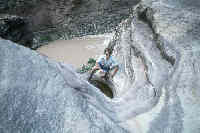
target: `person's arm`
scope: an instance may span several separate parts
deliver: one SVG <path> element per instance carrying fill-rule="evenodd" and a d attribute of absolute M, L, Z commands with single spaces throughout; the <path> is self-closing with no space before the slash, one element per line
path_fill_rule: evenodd
<path fill-rule="evenodd" d="M 93 71 L 96 71 L 94 70 L 100 69 L 99 63 L 97 61 L 94 67 L 93 66 Z"/>
<path fill-rule="evenodd" d="M 100 69 L 99 63 L 101 60 L 101 55 L 97 60 L 94 67 L 92 68 L 91 73 L 89 79 L 90 81 L 92 77 L 95 72 Z"/>
<path fill-rule="evenodd" d="M 100 67 L 99 63 L 101 62 L 102 58 L 102 56 L 100 56 L 97 60 L 94 67 L 92 68 L 92 72 L 96 71 L 96 70 L 100 69 Z"/>
<path fill-rule="evenodd" d="M 113 78 L 115 76 L 119 69 L 119 65 L 115 59 L 113 57 L 112 59 L 112 63 L 111 70 L 113 70 L 113 73 L 111 73 L 111 77 Z"/>
<path fill-rule="evenodd" d="M 114 70 L 112 74 L 111 75 L 112 78 L 115 76 L 119 69 L 119 66 L 118 65 L 113 68 Z"/>

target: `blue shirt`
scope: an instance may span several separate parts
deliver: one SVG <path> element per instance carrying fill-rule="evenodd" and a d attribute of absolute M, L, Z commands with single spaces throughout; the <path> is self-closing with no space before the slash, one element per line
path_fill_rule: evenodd
<path fill-rule="evenodd" d="M 101 55 L 97 60 L 97 61 L 102 69 L 108 72 L 109 70 L 118 65 L 114 58 L 113 58 L 111 55 L 107 61 L 106 59 L 106 55 Z"/>

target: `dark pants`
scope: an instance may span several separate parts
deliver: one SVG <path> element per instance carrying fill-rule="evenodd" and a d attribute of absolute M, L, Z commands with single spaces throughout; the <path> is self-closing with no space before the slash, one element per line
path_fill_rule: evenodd
<path fill-rule="evenodd" d="M 98 63 L 101 69 L 105 71 L 105 72 L 109 72 L 110 68 L 111 67 L 107 67 L 103 65 L 99 62 Z"/>
<path fill-rule="evenodd" d="M 110 68 L 103 65 L 99 62 L 98 63 L 100 67 L 100 69 L 102 69 L 105 73 L 105 79 L 108 79 L 109 75 Z M 93 71 L 92 72 L 90 75 L 89 79 L 90 81 L 93 75 L 96 71 L 97 70 Z"/>

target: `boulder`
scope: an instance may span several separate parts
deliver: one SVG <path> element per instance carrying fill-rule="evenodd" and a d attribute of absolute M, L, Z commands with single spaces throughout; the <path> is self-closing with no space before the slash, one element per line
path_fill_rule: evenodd
<path fill-rule="evenodd" d="M 29 49 L 16 44 L 10 41 L 0 39 L 0 105 L 1 103 L 0 112 L 0 133 L 11 133 L 15 132 L 22 133 L 42 133 L 46 132 L 51 133 L 64 133 L 68 132 L 73 133 L 125 133 L 129 132 L 116 123 L 116 114 L 111 109 L 110 98 L 107 97 L 95 87 L 84 80 L 81 77 L 75 70 L 68 65 L 49 60 L 46 56 L 42 56 L 38 53 Z"/>
<path fill-rule="evenodd" d="M 199 72 L 200 64 L 199 58 L 200 54 L 200 15 L 200 10 L 199 6 L 200 2 L 197 0 L 190 1 L 184 0 L 179 0 L 175 1 L 171 0 L 144 0 L 139 4 L 133 8 L 133 12 L 129 19 L 122 22 L 116 30 L 115 36 L 108 46 L 113 49 L 113 53 L 121 64 L 121 73 L 118 74 L 118 78 L 115 80 L 118 84 L 117 92 L 121 100 L 119 106 L 114 109 L 117 111 L 120 118 L 124 119 L 128 125 L 125 126 L 129 131 L 134 132 L 157 133 L 187 133 L 189 132 L 196 133 L 200 132 L 200 121 L 199 117 L 200 107 L 200 103 L 199 99 L 200 93 L 200 70 Z"/>

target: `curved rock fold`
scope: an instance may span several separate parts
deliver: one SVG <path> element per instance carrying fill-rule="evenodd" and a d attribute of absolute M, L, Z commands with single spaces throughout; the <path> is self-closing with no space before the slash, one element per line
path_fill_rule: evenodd
<path fill-rule="evenodd" d="M 0 132 L 8 132 L 6 133 L 18 132 L 22 133 L 26 132 L 41 133 L 39 132 L 58 133 L 63 133 L 68 132 L 77 133 L 81 132 L 96 133 L 141 133 L 186 133 L 190 132 L 195 133 L 199 133 L 200 129 L 200 104 L 199 100 L 200 92 L 200 63 L 199 59 L 200 53 L 200 12 L 198 4 L 200 2 L 193 0 L 196 4 L 190 4 L 185 0 L 144 0 L 136 6 L 132 8 L 133 12 L 128 19 L 122 22 L 116 30 L 115 36 L 108 46 L 113 49 L 113 54 L 120 64 L 120 70 L 114 78 L 114 82 L 116 87 L 116 94 L 113 99 L 107 98 L 102 92 L 87 81 L 72 68 L 65 64 L 55 62 L 37 53 L 8 41 L 0 40 L 0 101 L 1 105 L 0 110 Z"/>

